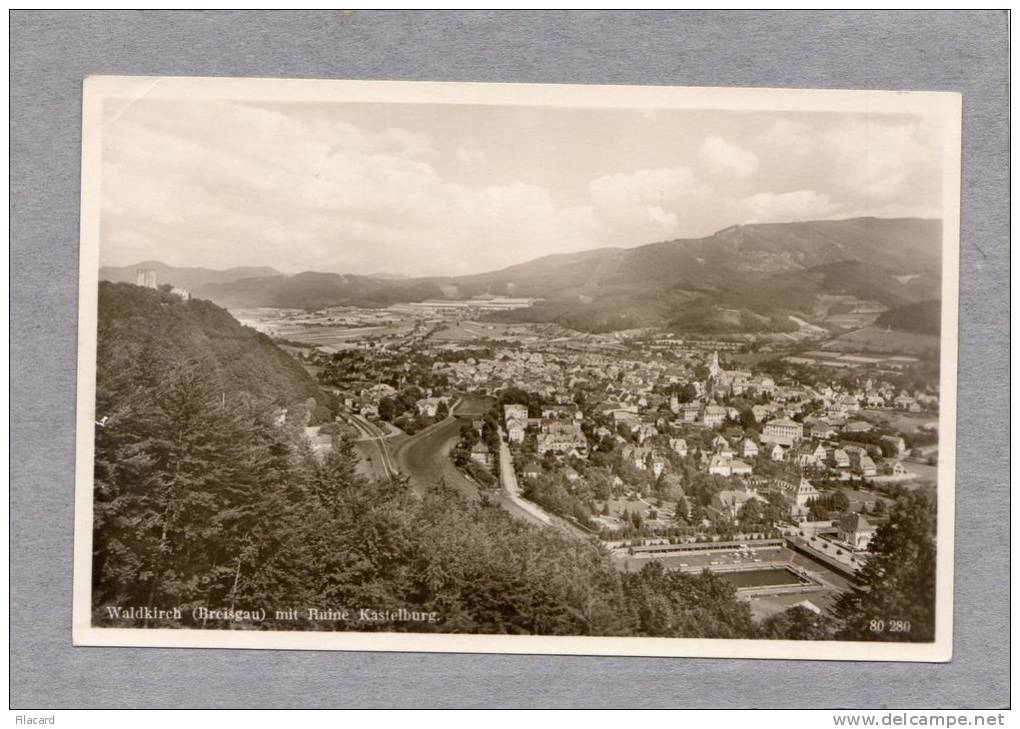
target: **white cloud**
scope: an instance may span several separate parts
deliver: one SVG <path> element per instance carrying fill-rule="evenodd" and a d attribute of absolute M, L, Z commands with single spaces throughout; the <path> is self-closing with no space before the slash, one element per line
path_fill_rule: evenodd
<path fill-rule="evenodd" d="M 827 218 L 837 212 L 837 208 L 832 202 L 829 195 L 811 190 L 801 190 L 787 193 L 759 193 L 746 197 L 742 201 L 749 215 L 747 223 L 770 222 L 782 222 L 792 220 L 806 220 Z"/>
<path fill-rule="evenodd" d="M 589 182 L 589 192 L 596 219 L 606 224 L 611 229 L 605 233 L 612 240 L 616 242 L 618 233 L 623 232 L 635 239 L 660 240 L 677 236 L 679 219 L 676 212 L 686 206 L 697 193 L 695 176 L 688 167 L 671 168 L 647 169 L 603 176 Z"/>
<path fill-rule="evenodd" d="M 810 149 L 810 143 L 813 131 L 811 125 L 801 121 L 796 121 L 783 116 L 772 121 L 766 126 L 764 131 L 756 136 L 755 145 L 761 149 L 779 148 L 785 156 L 792 153 L 806 154 Z"/>
<path fill-rule="evenodd" d="M 742 179 L 748 178 L 755 174 L 759 167 L 758 157 L 753 153 L 718 136 L 708 136 L 701 145 L 700 156 L 712 174 L 721 176 L 727 175 Z"/>
<path fill-rule="evenodd" d="M 488 156 L 484 151 L 473 148 L 458 148 L 455 152 L 455 157 L 464 165 L 469 168 L 475 169 L 485 167 L 489 161 Z"/>
<path fill-rule="evenodd" d="M 820 141 L 824 149 L 831 150 L 835 169 L 840 172 L 846 185 L 859 194 L 878 199 L 889 200 L 907 191 L 911 175 L 926 159 L 930 159 L 929 151 L 919 137 L 919 125 L 915 123 L 890 124 L 866 121 L 862 123 L 845 124 L 824 135 Z"/>
<path fill-rule="evenodd" d="M 102 261 L 122 265 L 154 257 L 172 264 L 225 267 L 246 263 L 275 265 L 283 270 L 390 271 L 419 275 L 470 272 L 502 267 L 540 256 L 608 245 L 632 246 L 680 237 L 703 236 L 735 223 L 844 217 L 859 211 L 938 211 L 937 158 L 931 151 L 938 132 L 919 123 L 857 118 L 822 122 L 757 119 L 742 132 L 726 126 L 726 136 L 741 141 L 741 147 L 718 135 L 664 136 L 657 141 L 630 136 L 606 168 L 587 164 L 602 137 L 573 143 L 579 127 L 565 125 L 554 145 L 532 147 L 519 130 L 524 111 L 508 114 L 504 134 L 478 135 L 466 122 L 462 137 L 448 124 L 412 128 L 359 125 L 328 108 L 298 111 L 233 103 L 142 102 L 133 105 L 104 130 Z M 630 117 L 648 134 L 672 122 L 665 111 L 648 118 Z M 644 168 L 617 172 L 633 154 L 651 149 Z M 689 163 L 712 173 L 696 175 Z"/>
<path fill-rule="evenodd" d="M 345 123 L 301 122 L 274 111 L 220 104 L 229 108 L 199 109 L 188 121 L 202 132 L 191 134 L 163 123 L 158 114 L 119 119 L 104 161 L 103 258 L 124 263 L 155 256 L 170 263 L 227 267 L 236 264 L 240 253 L 291 270 L 394 270 L 414 274 L 453 273 L 506 265 L 555 251 L 584 249 L 594 235 L 590 206 L 558 207 L 545 187 L 518 181 L 475 189 L 446 180 L 426 158 L 438 154 L 429 136 L 391 127 L 375 134 Z M 464 150 L 456 157 L 477 165 L 485 160 L 484 152 Z"/>

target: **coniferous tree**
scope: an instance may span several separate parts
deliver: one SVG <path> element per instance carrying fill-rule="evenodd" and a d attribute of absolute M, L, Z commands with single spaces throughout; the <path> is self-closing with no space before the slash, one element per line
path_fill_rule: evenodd
<path fill-rule="evenodd" d="M 850 640 L 909 641 L 932 641 L 935 633 L 936 515 L 934 501 L 921 491 L 914 491 L 901 496 L 891 510 L 889 521 L 878 528 L 869 547 L 870 554 L 859 574 L 861 585 L 840 597 L 835 606 L 835 614 L 841 625 L 837 637 Z"/>

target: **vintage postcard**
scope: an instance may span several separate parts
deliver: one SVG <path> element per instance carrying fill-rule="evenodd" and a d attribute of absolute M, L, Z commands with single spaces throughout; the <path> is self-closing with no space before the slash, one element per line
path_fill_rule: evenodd
<path fill-rule="evenodd" d="M 160 646 L 941 661 L 951 658 L 961 97 L 949 93 L 190 78 L 94 77 L 84 82 L 77 456 L 73 631 L 75 645 Z"/>

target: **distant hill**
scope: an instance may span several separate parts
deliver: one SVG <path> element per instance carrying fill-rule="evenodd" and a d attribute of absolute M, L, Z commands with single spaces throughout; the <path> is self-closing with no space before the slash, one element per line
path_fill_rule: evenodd
<path fill-rule="evenodd" d="M 280 275 L 275 269 L 268 267 L 237 267 L 225 270 L 215 270 L 197 267 L 174 267 L 152 260 L 129 266 L 119 267 L 100 267 L 98 279 L 113 282 L 135 283 L 138 270 L 155 270 L 158 285 L 169 284 L 191 290 L 196 290 L 210 284 L 224 283 L 242 279 Z"/>
<path fill-rule="evenodd" d="M 548 295 L 555 292 L 592 293 L 604 288 L 656 282 L 667 287 L 707 292 L 726 291 L 736 282 L 765 281 L 785 273 L 800 273 L 823 266 L 855 261 L 885 273 L 909 277 L 903 296 L 912 297 L 911 289 L 921 289 L 939 277 L 941 265 L 941 222 L 937 220 L 860 218 L 840 221 L 823 221 L 733 226 L 705 238 L 676 240 L 630 248 L 603 248 L 572 254 L 549 256 L 490 273 L 433 280 L 456 284 L 468 293 L 506 293 L 507 284 L 519 295 Z"/>
<path fill-rule="evenodd" d="M 799 327 L 786 316 L 767 316 L 755 313 L 745 308 L 728 308 L 701 302 L 695 306 L 681 308 L 666 325 L 673 331 L 700 334 L 750 333 L 772 333 L 797 331 Z"/>
<path fill-rule="evenodd" d="M 655 325 L 692 332 L 785 331 L 787 313 L 818 322 L 823 318 L 822 296 L 838 294 L 895 307 L 938 296 L 941 273 L 941 222 L 936 220 L 863 218 L 853 220 L 734 226 L 706 238 L 677 240 L 626 249 L 602 249 L 564 256 L 552 256 L 491 273 L 437 280 L 441 284 L 457 286 L 464 296 L 485 293 L 543 297 L 541 306 L 498 315 L 503 319 L 553 321 L 587 331 Z"/>
<path fill-rule="evenodd" d="M 331 419 L 329 408 L 331 400 L 297 361 L 274 344 L 269 337 L 242 325 L 223 309 L 209 301 L 192 299 L 185 301 L 161 289 L 154 290 L 124 283 L 101 282 L 99 288 L 98 321 L 98 376 L 101 385 L 108 384 L 143 365 L 144 375 L 157 383 L 170 368 L 183 363 L 194 366 L 213 390 L 230 399 L 244 394 L 286 407 L 299 405 L 314 398 L 316 420 Z"/>
<path fill-rule="evenodd" d="M 886 328 L 899 331 L 939 336 L 941 327 L 941 300 L 925 300 L 886 311 L 877 318 L 875 326 L 879 328 Z"/>
<path fill-rule="evenodd" d="M 499 320 L 557 323 L 580 331 L 599 332 L 654 326 L 699 333 L 789 331 L 791 314 L 813 324 L 822 324 L 835 295 L 895 308 L 939 297 L 941 274 L 941 220 L 858 218 L 846 220 L 734 225 L 705 238 L 673 240 L 630 248 L 603 248 L 544 257 L 496 271 L 465 276 L 410 279 L 307 272 L 289 276 L 277 273 L 242 277 L 218 271 L 223 279 L 191 286 L 192 292 L 227 307 L 245 308 L 263 306 L 314 310 L 334 305 L 378 306 L 445 296 L 468 297 L 484 294 L 523 296 L 542 299 L 536 306 L 492 315 Z"/>
<path fill-rule="evenodd" d="M 276 275 L 211 284 L 196 289 L 196 294 L 210 299 L 227 308 L 271 307 L 315 310 L 335 305 L 384 306 L 394 303 L 442 297 L 442 290 L 434 282 L 417 280 L 382 280 L 365 276 L 328 273 L 304 272 L 292 275 Z"/>

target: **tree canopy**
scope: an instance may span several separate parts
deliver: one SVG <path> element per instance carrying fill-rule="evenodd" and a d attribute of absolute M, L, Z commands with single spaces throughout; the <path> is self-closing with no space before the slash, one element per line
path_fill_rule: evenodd
<path fill-rule="evenodd" d="M 935 633 L 936 523 L 935 504 L 931 497 L 919 490 L 902 495 L 891 509 L 888 521 L 877 529 L 869 548 L 871 553 L 859 574 L 861 585 L 841 596 L 836 605 L 835 614 L 841 625 L 837 633 L 838 638 L 853 640 L 904 641 L 933 641 Z"/>

